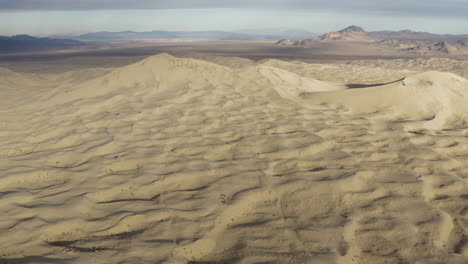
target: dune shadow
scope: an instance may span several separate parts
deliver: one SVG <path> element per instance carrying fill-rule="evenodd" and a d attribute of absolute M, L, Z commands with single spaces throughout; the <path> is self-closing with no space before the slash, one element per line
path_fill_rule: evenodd
<path fill-rule="evenodd" d="M 20 258 L 4 259 L 0 258 L 0 263 L 3 264 L 22 264 L 37 263 L 50 264 L 54 263 L 61 264 L 69 262 L 70 261 L 74 259 L 61 259 L 51 258 L 39 256 L 28 256 L 26 257 Z"/>
<path fill-rule="evenodd" d="M 404 78 L 398 80 L 386 83 L 368 84 L 354 84 L 356 83 L 346 84 L 346 86 L 347 88 L 352 89 L 364 88 L 375 87 L 382 86 L 399 82 L 404 80 Z"/>

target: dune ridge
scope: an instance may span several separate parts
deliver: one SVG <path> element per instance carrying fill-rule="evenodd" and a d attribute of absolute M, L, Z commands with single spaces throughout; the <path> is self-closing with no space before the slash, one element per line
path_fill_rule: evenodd
<path fill-rule="evenodd" d="M 339 65 L 313 64 L 269 60 L 257 62 L 231 61 L 234 66 L 218 57 L 211 62 L 160 54 L 131 65 L 109 70 L 83 71 L 51 75 L 29 75 L 0 70 L 9 79 L 0 87 L 1 103 L 15 102 L 0 112 L 0 208 L 3 215 L 0 221 L 0 262 L 9 263 L 344 263 L 465 263 L 468 259 L 467 189 L 468 165 L 466 118 L 467 80 L 452 73 L 427 71 L 431 63 L 419 60 L 358 62 Z M 436 60 L 450 69 L 457 62 Z"/>
<path fill-rule="evenodd" d="M 465 126 L 468 119 L 467 115 L 468 111 L 466 101 L 468 97 L 468 80 L 451 73 L 446 73 L 431 71 L 409 76 L 399 81 L 384 85 L 373 86 L 365 85 L 361 88 L 329 93 L 323 93 L 305 92 L 300 94 L 303 104 L 337 104 L 345 107 L 349 109 L 354 113 L 376 113 L 383 114 L 386 119 L 417 120 L 424 120 L 431 119 L 430 123 L 425 125 L 426 128 L 440 129 L 443 128 L 452 128 L 456 126 Z"/>

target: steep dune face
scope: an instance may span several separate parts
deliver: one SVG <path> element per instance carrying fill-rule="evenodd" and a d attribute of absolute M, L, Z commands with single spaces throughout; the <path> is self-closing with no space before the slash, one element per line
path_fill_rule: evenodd
<path fill-rule="evenodd" d="M 464 264 L 468 259 L 467 227 L 466 218 L 468 134 L 462 125 L 466 118 L 466 80 L 453 74 L 407 70 L 403 65 L 422 64 L 417 61 L 360 62 L 355 65 L 327 65 L 286 62 L 271 60 L 254 63 L 241 63 L 209 62 L 161 54 L 122 68 L 92 72 L 84 71 L 53 75 L 26 75 L 3 70 L 0 104 L 15 102 L 0 112 L 0 262 L 11 263 L 355 263 L 369 264 L 398 263 L 445 263 Z M 417 120 L 425 122 L 435 114 L 433 130 L 409 133 L 401 120 Z M 388 64 L 397 65 L 400 70 L 390 70 Z M 346 85 L 361 81 L 367 85 Z"/>
<path fill-rule="evenodd" d="M 269 80 L 272 84 L 273 89 L 278 93 L 281 97 L 291 99 L 293 100 L 305 92 L 312 92 L 329 91 L 346 89 L 345 85 L 338 84 L 330 82 L 321 81 L 303 77 L 287 71 L 272 67 L 264 66 L 259 66 L 258 71 L 261 75 L 263 77 Z"/>
<path fill-rule="evenodd" d="M 271 81 L 273 89 L 282 97 L 296 101 L 307 107 L 315 107 L 322 105 L 348 108 L 352 114 L 370 114 L 387 119 L 396 120 L 431 120 L 424 125 L 425 128 L 439 129 L 447 127 L 464 126 L 468 120 L 468 106 L 466 102 L 468 95 L 468 80 L 451 73 L 431 71 L 409 76 L 403 79 L 385 84 L 350 85 L 320 81 L 300 76 L 290 72 L 273 67 L 261 65 L 258 69 L 259 73 Z M 276 65 L 286 67 L 285 63 L 266 60 L 265 65 Z"/>
<path fill-rule="evenodd" d="M 302 93 L 300 96 L 305 103 L 318 104 L 335 104 L 344 106 L 349 109 L 355 114 L 364 114 L 377 113 L 386 117 L 384 118 L 396 118 L 404 120 L 420 120 L 431 119 L 431 123 L 427 124 L 427 128 L 440 128 L 456 126 L 463 126 L 468 120 L 468 106 L 466 103 L 468 96 L 468 80 L 450 73 L 432 72 L 427 72 L 417 75 L 413 75 L 402 80 L 391 84 L 379 86 L 362 88 L 330 93 Z"/>

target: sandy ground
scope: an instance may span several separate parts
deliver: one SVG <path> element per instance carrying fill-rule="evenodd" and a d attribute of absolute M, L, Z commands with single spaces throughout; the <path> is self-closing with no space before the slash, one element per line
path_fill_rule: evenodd
<path fill-rule="evenodd" d="M 56 73 L 19 73 L 3 68 L 0 72 L 0 263 L 363 263 L 463 264 L 468 262 L 468 79 L 466 62 L 443 59 L 421 59 L 362 61 L 339 64 L 313 64 L 275 60 L 252 61 L 238 58 L 207 57 L 202 60 L 181 58 L 160 54 L 120 68 L 95 68 Z"/>

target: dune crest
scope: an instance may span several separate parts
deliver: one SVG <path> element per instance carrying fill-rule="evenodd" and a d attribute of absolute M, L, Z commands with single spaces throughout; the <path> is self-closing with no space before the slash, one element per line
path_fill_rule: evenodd
<path fill-rule="evenodd" d="M 385 115 L 386 118 L 397 118 L 403 120 L 423 120 L 432 119 L 429 123 L 424 126 L 427 128 L 439 129 L 465 125 L 468 120 L 468 106 L 466 103 L 468 96 L 468 80 L 451 73 L 447 73 L 431 71 L 415 75 L 412 75 L 401 80 L 389 84 L 376 86 L 366 85 L 366 87 L 337 92 L 327 93 L 303 93 L 300 97 L 304 103 L 319 104 L 341 105 L 349 109 L 355 114 L 365 114 L 376 113 Z"/>

